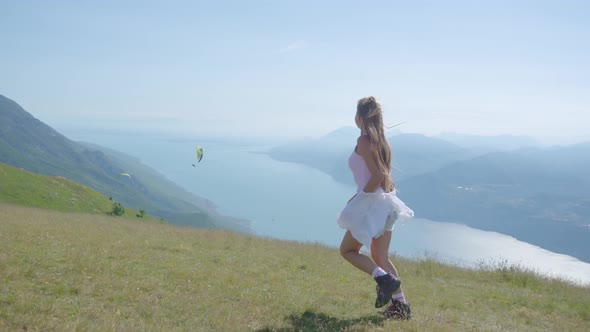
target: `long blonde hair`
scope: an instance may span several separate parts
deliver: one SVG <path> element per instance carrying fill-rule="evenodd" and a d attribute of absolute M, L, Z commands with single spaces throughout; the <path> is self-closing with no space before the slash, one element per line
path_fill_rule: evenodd
<path fill-rule="evenodd" d="M 385 136 L 384 129 L 382 111 L 381 106 L 374 97 L 370 96 L 359 100 L 357 106 L 357 115 L 361 118 L 363 130 L 368 136 L 379 171 L 384 175 L 384 180 L 381 185 L 384 191 L 390 192 L 395 189 L 394 183 L 391 177 L 391 163 L 392 155 L 390 147 Z"/>

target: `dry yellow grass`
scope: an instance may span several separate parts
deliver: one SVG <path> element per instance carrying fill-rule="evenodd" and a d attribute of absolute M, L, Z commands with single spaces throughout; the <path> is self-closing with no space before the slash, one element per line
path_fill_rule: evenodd
<path fill-rule="evenodd" d="M 471 271 L 440 264 L 431 260 L 415 261 L 395 259 L 404 281 L 405 292 L 412 304 L 414 319 L 408 322 L 385 321 L 374 307 L 374 286 L 371 278 L 354 269 L 340 257 L 336 249 L 317 245 L 267 239 L 221 231 L 184 228 L 159 223 L 75 213 L 68 213 L 0 204 L 0 330 L 15 331 L 370 331 L 590 331 L 590 289 L 571 285 L 560 281 L 542 279 L 523 271 Z"/>

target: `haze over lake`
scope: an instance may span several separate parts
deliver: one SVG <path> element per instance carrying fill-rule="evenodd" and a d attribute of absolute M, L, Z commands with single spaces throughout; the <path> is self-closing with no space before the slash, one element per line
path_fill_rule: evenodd
<path fill-rule="evenodd" d="M 354 187 L 334 181 L 330 176 L 318 170 L 303 165 L 276 161 L 264 153 L 275 144 L 258 140 L 183 139 L 163 137 L 87 134 L 78 132 L 66 134 L 73 139 L 94 143 L 118 150 L 139 158 L 145 164 L 155 169 L 186 189 L 215 203 L 220 213 L 247 219 L 251 222 L 251 228 L 257 235 L 289 240 L 320 243 L 337 248 L 344 232 L 336 223 L 336 215 L 355 191 Z M 535 270 L 543 274 L 558 276 L 575 281 L 590 283 L 590 265 L 570 256 L 554 253 L 499 233 L 484 231 L 457 224 L 436 222 L 419 218 L 421 211 L 416 211 L 417 218 L 406 224 L 398 223 L 394 231 L 391 250 L 397 254 L 406 257 L 434 257 L 439 260 L 476 268 L 479 263 L 507 262 L 521 265 Z M 203 146 L 205 152 L 202 162 L 192 166 L 195 161 L 194 149 L 197 144 Z M 400 196 L 403 200 L 403 187 Z"/>

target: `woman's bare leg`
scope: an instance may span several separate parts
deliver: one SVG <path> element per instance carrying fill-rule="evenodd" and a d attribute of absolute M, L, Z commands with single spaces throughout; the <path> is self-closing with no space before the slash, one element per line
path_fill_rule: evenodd
<path fill-rule="evenodd" d="M 393 274 L 399 279 L 399 275 L 397 270 L 389 258 L 389 249 L 392 235 L 392 231 L 386 231 L 383 235 L 378 238 L 373 239 L 371 246 L 371 255 L 375 263 L 384 270 Z M 402 286 L 393 294 L 397 294 L 402 292 Z"/>
<path fill-rule="evenodd" d="M 344 258 L 354 266 L 368 274 L 371 275 L 374 270 L 377 266 L 377 264 L 367 256 L 360 253 L 361 246 L 363 245 L 359 242 L 352 236 L 350 231 L 347 231 L 344 236 L 340 246 L 340 252 L 343 258 Z"/>

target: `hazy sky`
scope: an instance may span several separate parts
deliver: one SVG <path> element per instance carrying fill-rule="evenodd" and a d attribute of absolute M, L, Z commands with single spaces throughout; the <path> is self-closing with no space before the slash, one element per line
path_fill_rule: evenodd
<path fill-rule="evenodd" d="M 35 116 L 66 134 L 75 130 L 118 130 L 168 132 L 190 135 L 236 135 L 319 136 L 345 125 L 352 125 L 357 99 L 372 94 L 383 103 L 387 125 L 405 121 L 402 131 L 433 135 L 444 132 L 530 135 L 546 143 L 567 143 L 590 139 L 590 1 L 498 1 L 277 1 L 52 1 L 0 0 L 0 93 L 16 101 Z"/>

